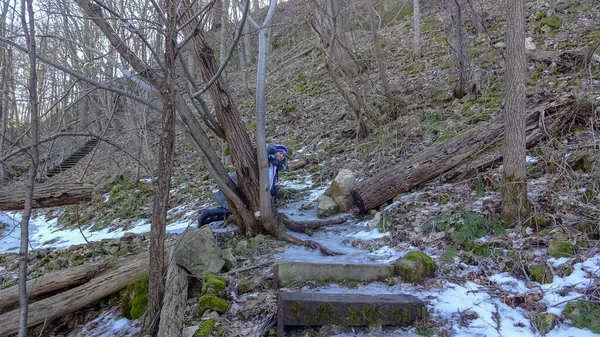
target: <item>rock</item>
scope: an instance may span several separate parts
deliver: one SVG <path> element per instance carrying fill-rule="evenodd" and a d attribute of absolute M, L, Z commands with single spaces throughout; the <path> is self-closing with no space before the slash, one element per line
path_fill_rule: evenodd
<path fill-rule="evenodd" d="M 194 337 L 194 336 L 199 329 L 199 326 L 195 325 L 197 326 L 184 327 L 182 331 L 182 337 Z"/>
<path fill-rule="evenodd" d="M 242 240 L 236 244 L 236 246 L 234 249 L 234 254 L 239 257 L 246 257 L 249 253 L 249 245 L 248 241 L 244 240 Z"/>
<path fill-rule="evenodd" d="M 556 325 L 557 321 L 557 317 L 553 314 L 549 313 L 541 313 L 536 316 L 536 318 L 537 328 L 541 335 L 544 335 L 551 331 Z"/>
<path fill-rule="evenodd" d="M 238 263 L 237 259 L 235 257 L 231 248 L 228 248 L 221 251 L 221 257 L 224 261 L 225 263 L 223 267 L 224 270 L 227 271 L 231 270 L 237 267 Z"/>
<path fill-rule="evenodd" d="M 129 232 L 125 232 L 122 237 L 119 239 L 120 241 L 129 242 L 133 241 L 134 238 L 139 236 L 141 236 L 135 233 Z"/>
<path fill-rule="evenodd" d="M 186 269 L 193 275 L 199 279 L 202 279 L 205 273 L 209 272 L 216 273 L 220 272 L 226 262 L 221 257 L 221 252 L 209 226 L 205 226 L 199 229 L 188 227 L 182 235 L 181 241 L 178 248 L 174 254 L 174 259 L 178 264 Z"/>
<path fill-rule="evenodd" d="M 249 248 L 251 249 L 255 248 L 259 246 L 266 241 L 266 239 L 264 235 L 260 234 L 250 239 Z"/>
<path fill-rule="evenodd" d="M 380 224 L 382 220 L 382 217 L 381 212 L 377 212 L 374 216 L 368 223 L 368 228 L 377 228 Z"/>
<path fill-rule="evenodd" d="M 494 48 L 502 48 L 500 49 L 506 48 L 506 44 L 505 43 L 501 41 L 502 42 L 498 42 L 492 46 L 496 47 Z"/>
<path fill-rule="evenodd" d="M 323 195 L 318 198 L 317 216 L 321 218 L 330 216 L 338 213 L 339 211 L 339 206 L 332 198 L 328 196 Z"/>
<path fill-rule="evenodd" d="M 253 315 L 257 314 L 263 307 L 264 309 L 265 304 L 269 298 L 269 294 L 264 292 L 259 293 L 255 294 L 249 296 L 244 303 L 239 313 L 246 319 L 248 319 Z"/>
<path fill-rule="evenodd" d="M 331 184 L 325 192 L 324 195 L 332 198 L 339 207 L 340 212 L 345 212 L 349 210 L 354 204 L 354 202 L 350 192 L 356 183 L 356 175 L 353 171 L 346 169 L 341 169 Z"/>
<path fill-rule="evenodd" d="M 436 269 L 436 267 L 431 257 L 420 251 L 414 251 L 409 253 L 392 263 L 395 268 L 395 273 L 400 276 L 406 281 L 412 283 L 416 283 L 427 277 L 429 277 L 433 275 Z"/>
<path fill-rule="evenodd" d="M 536 50 L 536 46 L 534 42 L 532 37 L 527 37 L 525 40 L 525 46 L 526 50 L 531 51 Z"/>
<path fill-rule="evenodd" d="M 526 269 L 531 281 L 536 282 L 542 284 L 548 284 L 553 282 L 553 275 L 551 270 L 543 264 L 534 264 L 526 266 Z"/>
<path fill-rule="evenodd" d="M 251 292 L 260 287 L 265 283 L 265 278 L 262 276 L 255 276 L 250 278 L 244 279 L 240 281 L 237 287 L 238 294 L 243 294 Z"/>
<path fill-rule="evenodd" d="M 562 257 L 572 257 L 575 253 L 575 249 L 574 245 L 563 239 L 555 239 L 549 241 L 548 246 L 548 255 L 558 259 Z"/>
<path fill-rule="evenodd" d="M 114 255 L 119 251 L 120 247 L 118 246 L 113 246 L 109 248 L 108 251 L 109 254 Z"/>

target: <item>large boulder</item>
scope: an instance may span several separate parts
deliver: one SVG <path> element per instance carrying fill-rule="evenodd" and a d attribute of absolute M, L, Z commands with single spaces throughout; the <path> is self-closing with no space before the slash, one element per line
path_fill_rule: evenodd
<path fill-rule="evenodd" d="M 334 199 L 328 196 L 323 195 L 318 198 L 317 216 L 321 218 L 323 217 L 327 217 L 338 213 L 339 211 L 339 206 L 334 200 Z"/>
<path fill-rule="evenodd" d="M 226 262 L 221 257 L 221 251 L 209 226 L 204 226 L 198 229 L 189 227 L 185 230 L 177 249 L 174 255 L 174 259 L 178 264 L 186 269 L 193 275 L 200 279 L 208 272 L 219 273 Z"/>
<path fill-rule="evenodd" d="M 354 204 L 354 201 L 350 193 L 352 189 L 356 183 L 356 173 L 350 170 L 346 169 L 341 169 L 329 187 L 325 192 L 324 195 L 332 198 L 339 207 L 339 211 L 344 212 L 348 211 Z"/>

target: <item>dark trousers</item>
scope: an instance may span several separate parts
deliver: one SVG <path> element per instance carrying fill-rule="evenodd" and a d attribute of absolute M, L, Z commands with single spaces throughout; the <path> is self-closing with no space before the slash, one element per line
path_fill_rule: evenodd
<path fill-rule="evenodd" d="M 211 222 L 223 220 L 228 217 L 231 213 L 228 209 L 219 207 L 220 208 L 208 208 L 200 210 L 199 214 L 198 223 L 198 228 Z"/>

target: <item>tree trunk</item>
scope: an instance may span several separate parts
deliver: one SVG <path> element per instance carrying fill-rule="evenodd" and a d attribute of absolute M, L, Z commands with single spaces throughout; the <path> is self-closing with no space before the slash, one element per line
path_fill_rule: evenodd
<path fill-rule="evenodd" d="M 219 0 L 223 2 L 222 3 L 221 17 L 220 40 L 219 47 L 220 45 L 219 61 L 220 67 L 224 64 L 227 57 L 228 49 L 228 25 L 229 19 L 228 15 L 229 11 L 229 0 Z"/>
<path fill-rule="evenodd" d="M 421 42 L 420 31 L 420 0 L 413 0 L 413 59 L 420 59 L 422 56 Z"/>
<path fill-rule="evenodd" d="M 166 283 L 167 285 L 163 304 L 160 315 L 160 322 L 157 337 L 181 337 L 185 316 L 185 310 L 187 305 L 188 289 L 188 274 L 185 269 L 180 266 L 171 258 L 167 272 Z"/>
<path fill-rule="evenodd" d="M 79 183 L 53 183 L 51 184 L 37 185 L 34 190 L 33 197 L 32 208 L 38 208 L 53 207 L 90 202 L 92 199 L 92 186 Z M 0 210 L 21 210 L 25 208 L 26 192 L 23 188 L 18 190 L 0 191 Z"/>
<path fill-rule="evenodd" d="M 503 168 L 504 182 L 501 187 L 502 197 L 502 217 L 508 226 L 516 225 L 527 218 L 531 212 L 531 208 L 527 194 L 526 170 L 525 166 L 526 154 L 525 91 L 526 64 L 525 53 L 525 32 L 524 3 L 520 0 L 507 0 L 506 7 L 507 11 L 506 58 L 506 83 L 504 121 L 504 147 Z"/>
<path fill-rule="evenodd" d="M 30 301 L 34 302 L 39 298 L 62 291 L 76 287 L 87 282 L 103 271 L 109 266 L 108 262 L 102 261 L 103 262 L 90 263 L 76 267 L 62 270 L 47 274 L 35 279 L 27 281 L 27 291 Z M 19 301 L 19 287 L 16 285 L 12 287 L 0 290 L 0 314 L 7 312 L 7 311 L 14 310 Z"/>
<path fill-rule="evenodd" d="M 27 337 L 27 324 L 29 308 L 29 299 L 27 291 L 27 271 L 28 261 L 27 261 L 29 242 L 29 223 L 32 211 L 35 182 L 39 160 L 38 144 L 39 140 L 39 127 L 38 122 L 39 110 L 38 89 L 36 36 L 33 5 L 33 0 L 22 0 L 21 13 L 22 26 L 27 44 L 29 57 L 29 72 L 28 87 L 29 95 L 28 110 L 30 114 L 31 122 L 30 126 L 31 148 L 30 154 L 31 158 L 31 162 L 26 182 L 24 206 L 20 227 L 19 274 L 20 311 L 18 337 Z"/>
<path fill-rule="evenodd" d="M 157 180 L 154 186 L 155 190 L 153 201 L 150 244 L 149 265 L 148 306 L 144 319 L 143 332 L 153 334 L 157 331 L 159 314 L 165 289 L 165 285 L 163 277 L 164 265 L 164 244 L 166 228 L 166 219 L 167 215 L 175 144 L 175 120 L 176 100 L 175 93 L 176 89 L 175 82 L 176 60 L 176 36 L 177 4 L 175 0 L 165 0 L 164 6 L 167 16 L 165 30 L 165 48 L 164 85 L 161 89 L 161 93 L 163 104 L 162 129 L 159 148 L 157 171 Z"/>
<path fill-rule="evenodd" d="M 467 71 L 466 67 L 467 63 L 466 46 L 466 38 L 463 15 L 463 5 L 462 0 L 454 0 L 454 13 L 455 17 L 453 21 L 454 25 L 455 35 L 454 37 L 456 58 L 456 65 L 459 79 L 454 88 L 453 93 L 453 97 L 460 99 L 466 95 L 466 85 Z"/>
<path fill-rule="evenodd" d="M 267 75 L 268 37 L 270 23 L 273 17 L 278 0 L 271 0 L 267 15 L 262 25 L 258 28 L 259 40 L 259 50 L 257 70 L 256 101 L 257 108 L 256 113 L 257 129 L 256 127 L 257 150 L 260 188 L 259 191 L 261 219 L 265 230 L 270 234 L 279 237 L 281 230 L 273 211 L 273 204 L 270 192 L 269 175 L 269 162 L 266 147 L 266 79 Z"/>
<path fill-rule="evenodd" d="M 503 139 L 504 135 L 504 128 L 503 117 L 484 123 L 440 144 L 436 144 L 396 166 L 358 183 L 351 192 L 355 202 L 359 209 L 363 213 L 375 208 L 398 195 L 409 191 L 418 186 L 447 172 L 450 179 L 466 172 L 463 170 L 482 169 L 491 164 L 502 157 L 495 154 L 495 159 L 485 161 L 478 165 L 472 166 L 465 164 L 456 170 L 452 169 L 468 161 L 470 157 L 479 154 Z M 574 109 L 575 103 L 573 97 L 567 96 L 547 100 L 540 104 L 536 104 L 527 116 L 528 125 L 527 130 L 532 146 L 546 135 L 546 132 L 560 131 L 569 125 L 578 111 Z"/>
<path fill-rule="evenodd" d="M 122 262 L 122 264 L 112 271 L 105 273 L 80 286 L 31 304 L 29 308 L 29 318 L 27 322 L 28 327 L 34 326 L 41 323 L 65 316 L 75 311 L 83 308 L 119 291 L 124 288 L 132 281 L 140 277 L 148 272 L 148 253 L 144 253 L 134 257 L 129 257 Z M 18 330 L 19 315 L 19 310 L 14 310 L 0 315 L 0 336 L 6 336 L 15 332 Z"/>
<path fill-rule="evenodd" d="M 371 26 L 372 43 L 377 64 L 380 78 L 384 95 L 386 97 L 388 104 L 392 107 L 394 103 L 385 66 L 381 58 L 381 49 L 379 45 L 378 33 L 379 25 L 375 17 L 375 10 L 372 0 L 368 0 L 368 7 Z"/>

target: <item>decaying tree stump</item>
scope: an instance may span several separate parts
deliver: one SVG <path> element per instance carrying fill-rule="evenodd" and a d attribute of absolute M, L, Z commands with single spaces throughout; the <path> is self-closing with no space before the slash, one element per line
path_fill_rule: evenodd
<path fill-rule="evenodd" d="M 502 158 L 501 152 L 497 145 L 504 137 L 504 124 L 501 116 L 466 130 L 460 134 L 440 144 L 435 144 L 422 152 L 414 155 L 406 161 L 392 168 L 360 182 L 352 189 L 351 193 L 357 206 L 362 213 L 377 207 L 401 193 L 407 192 L 416 187 L 445 173 L 448 179 L 476 170 L 485 168 Z M 532 146 L 549 134 L 566 128 L 579 111 L 572 96 L 565 95 L 557 97 L 545 97 L 530 100 L 526 119 L 527 127 L 527 145 Z M 483 153 L 485 159 L 480 161 L 476 160 L 469 166 L 470 159 Z M 484 152 L 491 152 L 491 156 L 485 156 Z"/>
<path fill-rule="evenodd" d="M 32 208 L 38 208 L 53 207 L 90 202 L 92 199 L 92 186 L 79 183 L 53 183 L 49 184 L 36 185 L 34 190 L 33 203 Z M 4 190 L 0 191 L 0 210 L 20 210 L 24 209 L 25 191 L 24 187 L 8 191 Z"/>

